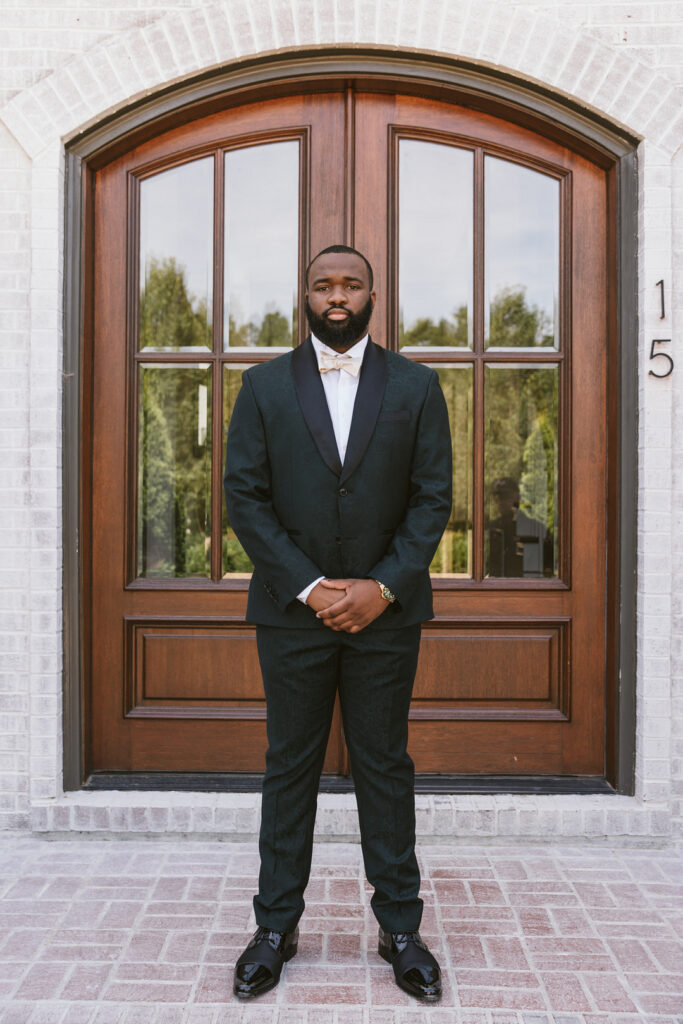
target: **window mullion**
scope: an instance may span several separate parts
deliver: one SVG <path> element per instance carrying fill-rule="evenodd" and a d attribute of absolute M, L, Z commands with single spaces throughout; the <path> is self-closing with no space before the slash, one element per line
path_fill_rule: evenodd
<path fill-rule="evenodd" d="M 473 345 L 475 354 L 474 365 L 473 400 L 474 417 L 473 434 L 473 580 L 477 582 L 483 580 L 484 564 L 484 520 L 485 512 L 484 489 L 484 427 L 485 421 L 484 398 L 484 305 L 485 295 L 484 268 L 485 264 L 484 241 L 484 156 L 482 148 L 476 148 L 474 155 L 474 175 L 473 179 L 474 197 L 473 207 L 474 215 L 473 287 L 474 329 Z"/>
<path fill-rule="evenodd" d="M 219 582 L 222 576 L 222 522 L 223 434 L 222 369 L 219 356 L 223 349 L 224 231 L 224 152 L 218 149 L 214 158 L 214 198 L 213 297 L 213 348 L 214 354 L 212 380 L 212 445 L 213 459 L 212 463 L 211 546 L 211 577 L 213 582 Z"/>

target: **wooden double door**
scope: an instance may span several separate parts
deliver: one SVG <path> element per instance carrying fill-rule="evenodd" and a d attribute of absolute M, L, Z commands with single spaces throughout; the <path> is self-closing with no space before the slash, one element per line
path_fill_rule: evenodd
<path fill-rule="evenodd" d="M 607 187 L 605 171 L 577 153 L 525 128 L 465 107 L 414 96 L 345 89 L 244 104 L 170 129 L 100 166 L 93 176 L 91 235 L 94 255 L 84 444 L 85 608 L 89 639 L 85 771 L 260 772 L 265 750 L 265 710 L 253 628 L 244 618 L 250 564 L 226 518 L 222 488 L 225 436 L 243 369 L 289 349 L 305 336 L 304 268 L 313 254 L 336 241 L 353 244 L 372 261 L 378 299 L 370 330 L 375 341 L 437 368 L 452 419 L 454 500 L 451 519 L 432 565 L 436 618 L 425 626 L 410 721 L 410 749 L 418 772 L 603 775 L 605 760 L 607 473 Z M 324 771 L 342 776 L 348 771 L 340 719 L 335 717 Z"/>

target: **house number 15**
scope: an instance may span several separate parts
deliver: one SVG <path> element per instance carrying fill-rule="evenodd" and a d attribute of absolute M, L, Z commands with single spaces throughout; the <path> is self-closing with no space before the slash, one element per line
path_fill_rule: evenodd
<path fill-rule="evenodd" d="M 650 368 L 649 375 L 662 379 L 666 378 L 673 372 L 674 366 L 673 360 L 669 354 L 665 352 L 655 350 L 655 345 L 670 343 L 672 338 L 654 338 L 651 343 L 649 359 L 652 361 L 656 359 L 661 359 L 665 360 L 667 367 L 664 372 L 657 372 Z M 657 282 L 656 287 L 660 287 L 661 310 L 660 319 L 665 319 L 664 284 L 663 279 Z"/>

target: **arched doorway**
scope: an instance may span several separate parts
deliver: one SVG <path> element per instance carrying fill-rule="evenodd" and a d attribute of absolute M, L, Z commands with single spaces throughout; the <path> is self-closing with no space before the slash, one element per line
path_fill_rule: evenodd
<path fill-rule="evenodd" d="M 438 367 L 450 407 L 455 446 L 453 515 L 433 567 L 437 616 L 426 628 L 411 720 L 411 751 L 420 773 L 599 777 L 605 773 L 606 689 L 609 651 L 608 508 L 611 493 L 608 425 L 610 166 L 529 127 L 462 104 L 345 81 L 323 89 L 236 105 L 165 129 L 93 166 L 91 227 L 95 258 L 92 283 L 91 428 L 84 479 L 91 479 L 88 617 L 91 661 L 85 772 L 252 772 L 260 770 L 265 743 L 264 710 L 251 628 L 243 621 L 248 564 L 224 517 L 221 483 L 224 436 L 242 368 L 302 339 L 302 271 L 310 254 L 340 238 L 366 251 L 375 268 L 379 302 L 372 326 L 374 340 Z M 340 723 L 335 724 L 325 770 L 339 776 L 347 771 Z"/>

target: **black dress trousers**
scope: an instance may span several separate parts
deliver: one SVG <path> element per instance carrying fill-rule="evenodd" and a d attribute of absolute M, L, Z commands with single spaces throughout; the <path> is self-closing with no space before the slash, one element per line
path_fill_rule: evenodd
<path fill-rule="evenodd" d="M 309 879 L 318 788 L 337 690 L 339 695 L 358 808 L 365 873 L 374 890 L 371 905 L 381 927 L 391 933 L 418 930 L 423 907 L 419 896 L 420 876 L 415 854 L 414 765 L 407 751 L 409 707 L 417 663 L 421 628 L 419 624 L 395 629 L 364 630 L 356 635 L 324 629 L 294 629 L 257 625 L 258 650 L 267 702 L 267 731 L 269 744 L 262 795 L 259 892 L 254 901 L 257 925 L 284 932 L 293 931 L 304 909 L 304 891 Z"/>

